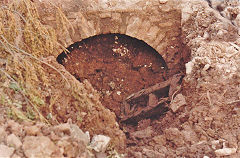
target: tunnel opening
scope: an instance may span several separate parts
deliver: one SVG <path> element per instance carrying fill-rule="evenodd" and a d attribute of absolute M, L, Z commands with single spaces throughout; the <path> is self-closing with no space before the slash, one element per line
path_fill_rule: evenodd
<path fill-rule="evenodd" d="M 100 100 L 104 106 L 112 111 L 116 114 L 120 127 L 125 133 L 128 138 L 132 137 L 128 133 L 146 128 L 151 125 L 159 129 L 158 125 L 168 113 L 169 109 L 169 105 L 176 89 L 176 87 L 180 85 L 185 72 L 185 64 L 187 61 L 189 56 L 188 51 L 181 41 L 171 43 L 176 46 L 176 49 L 166 48 L 168 54 L 173 52 L 175 58 L 164 60 L 161 54 L 165 52 L 158 52 L 144 41 L 122 34 L 113 33 L 115 34 L 101 34 L 84 39 L 69 46 L 66 51 L 62 52 L 57 58 L 57 62 L 63 65 L 75 78 L 81 82 L 86 79 L 91 83 L 94 88 L 100 93 Z M 134 144 L 130 138 L 127 143 L 129 147 Z M 166 119 L 172 120 L 174 116 L 172 116 Z"/>

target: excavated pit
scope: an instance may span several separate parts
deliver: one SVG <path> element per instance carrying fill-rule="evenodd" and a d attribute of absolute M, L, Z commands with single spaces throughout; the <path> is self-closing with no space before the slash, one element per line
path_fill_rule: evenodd
<path fill-rule="evenodd" d="M 100 99 L 103 105 L 115 113 L 120 124 L 121 130 L 122 128 L 128 138 L 130 133 L 137 130 L 146 128 L 150 126 L 154 127 L 158 133 L 162 131 L 164 127 L 174 119 L 174 116 L 169 110 L 168 104 L 171 103 L 169 99 L 143 114 L 138 115 L 122 121 L 123 115 L 126 115 L 126 111 L 124 103 L 129 96 L 141 90 L 145 90 L 157 84 L 166 82 L 176 74 L 185 74 L 185 62 L 188 60 L 189 54 L 188 50 L 179 39 L 172 43 L 172 48 L 166 48 L 168 54 L 175 57 L 170 61 L 166 62 L 160 54 L 160 53 L 143 41 L 123 34 L 101 34 L 83 40 L 70 45 L 67 49 L 68 51 L 63 52 L 57 57 L 57 61 L 61 64 L 74 76 L 81 82 L 86 79 L 87 79 L 100 94 Z M 149 107 L 150 95 L 144 95 L 135 100 L 133 104 L 130 105 L 131 113 Z M 166 99 L 169 95 L 169 85 L 168 85 L 160 89 L 154 90 L 152 94 L 159 99 Z M 127 143 L 130 146 L 135 144 L 130 138 Z"/>
<path fill-rule="evenodd" d="M 32 112 L 25 108 L 28 102 L 38 105 L 40 120 L 56 124 L 60 123 L 77 124 L 85 133 L 89 132 L 91 140 L 94 136 L 99 134 L 111 137 L 111 141 L 106 151 L 103 149 L 100 154 L 87 146 L 85 153 L 79 153 L 86 146 L 73 136 L 67 140 L 69 133 L 69 127 L 64 124 L 57 127 L 53 131 L 44 129 L 42 124 L 22 122 L 21 127 L 11 121 L 2 120 L 3 128 L 7 130 L 7 135 L 12 134 L 18 136 L 25 147 L 25 138 L 33 135 L 24 128 L 33 124 L 33 129 L 40 128 L 40 136 L 47 136 L 57 148 L 53 153 L 61 156 L 81 155 L 91 152 L 97 157 L 226 157 L 239 157 L 239 126 L 240 122 L 239 97 L 239 46 L 240 42 L 238 26 L 239 26 L 239 6 L 226 2 L 216 3 L 212 1 L 194 1 L 158 0 L 148 1 L 136 0 L 122 1 L 108 0 L 90 1 L 58 0 L 52 1 L 50 5 L 48 0 L 42 1 L 35 1 L 39 10 L 39 15 L 35 16 L 35 8 L 25 2 L 26 7 L 19 7 L 19 4 L 11 5 L 10 9 L 17 11 L 25 17 L 25 8 L 32 12 L 30 22 L 36 18 L 42 22 L 47 28 L 39 24 L 37 28 L 25 27 L 26 21 L 19 20 L 19 15 L 15 18 L 17 33 L 6 45 L 13 44 L 24 49 L 32 44 L 24 32 L 33 29 L 34 36 L 38 34 L 42 42 L 33 44 L 32 48 L 39 43 L 39 51 L 25 51 L 31 54 L 22 56 L 17 48 L 14 50 L 22 60 L 11 66 L 11 60 L 3 61 L 7 77 L 20 78 L 19 84 L 24 90 L 20 98 L 19 91 L 11 88 L 11 82 L 4 82 L 3 89 L 5 101 L 15 113 L 23 119 L 22 113 L 16 113 L 21 109 L 28 118 L 32 119 Z M 61 65 L 57 64 L 53 56 L 57 56 L 56 52 L 60 53 L 62 48 L 57 45 L 68 47 L 68 52 L 63 53 L 57 58 L 58 62 L 64 65 L 71 75 Z M 186 48 L 182 41 L 191 48 L 191 60 L 187 65 L 187 75 L 183 80 L 185 69 L 184 65 L 188 60 L 190 51 Z M 16 149 L 13 156 L 25 157 L 25 148 Z M 52 41 L 46 42 L 44 35 L 51 36 Z M 97 89 L 101 97 L 99 102 L 99 96 L 88 81 Z M 38 58 L 39 63 L 32 59 L 32 55 Z M 78 129 L 79 137 L 85 136 Z M 6 108 L 7 116 L 13 116 Z M 6 140 L 4 146 L 11 148 Z M 42 46 L 45 42 L 47 50 Z M 113 111 L 117 116 L 117 123 Z M 73 74 L 80 82 L 74 79 Z M 21 66 L 22 62 L 26 68 Z"/>

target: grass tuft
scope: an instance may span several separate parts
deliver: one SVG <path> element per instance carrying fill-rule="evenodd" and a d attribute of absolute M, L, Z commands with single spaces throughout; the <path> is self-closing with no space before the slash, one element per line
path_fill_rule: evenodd
<path fill-rule="evenodd" d="M 8 108 L 7 113 L 9 117 L 21 120 L 40 120 L 47 123 L 50 123 L 48 119 L 44 117 L 40 109 L 51 112 L 53 111 L 51 102 L 50 106 L 45 100 L 44 90 L 48 90 L 48 87 L 52 84 L 45 69 L 44 65 L 60 74 L 68 86 L 70 86 L 70 84 L 64 75 L 56 68 L 42 59 L 43 57 L 52 56 L 57 56 L 59 50 L 64 48 L 62 45 L 58 43 L 56 34 L 54 29 L 49 26 L 46 26 L 41 23 L 36 6 L 29 0 L 14 0 L 10 3 L 4 4 L 0 7 L 0 65 L 0 89 L 4 94 L 1 95 L 1 105 L 2 105 Z M 67 19 L 58 7 L 56 14 L 57 24 L 64 29 L 68 23 Z M 22 100 L 20 104 L 14 104 L 20 99 L 12 97 L 16 94 L 21 96 Z M 20 105 L 22 106 L 15 106 Z"/>

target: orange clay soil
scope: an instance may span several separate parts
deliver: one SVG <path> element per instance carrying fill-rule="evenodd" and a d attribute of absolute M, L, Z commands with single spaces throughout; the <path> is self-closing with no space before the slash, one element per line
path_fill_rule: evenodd
<path fill-rule="evenodd" d="M 119 119 L 123 105 L 122 103 L 128 96 L 145 88 L 147 88 L 157 83 L 165 81 L 178 72 L 184 72 L 185 68 L 183 63 L 179 63 L 187 59 L 182 59 L 177 56 L 175 62 L 174 60 L 169 64 L 165 62 L 161 55 L 143 41 L 125 35 L 117 34 L 104 34 L 85 39 L 79 42 L 73 44 L 67 48 L 69 52 L 63 52 L 58 56 L 57 61 L 61 64 L 65 66 L 65 68 L 81 82 L 86 78 L 100 94 L 101 98 L 100 99 L 103 105 L 115 113 L 118 119 Z M 128 147 L 137 145 L 142 143 L 130 136 L 130 133 L 139 130 L 144 129 L 150 126 L 154 128 L 156 132 L 152 135 L 157 135 L 161 133 L 164 127 L 168 127 L 168 125 L 176 117 L 165 109 L 165 114 L 154 118 L 155 119 L 144 118 L 136 124 L 121 124 L 121 127 L 128 138 L 127 143 Z M 178 52 L 167 52 L 172 53 L 181 54 L 180 45 Z M 176 67 L 173 70 L 172 67 Z"/>

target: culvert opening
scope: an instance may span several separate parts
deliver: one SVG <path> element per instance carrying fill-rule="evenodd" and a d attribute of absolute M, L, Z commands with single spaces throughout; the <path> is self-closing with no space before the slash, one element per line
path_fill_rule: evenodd
<path fill-rule="evenodd" d="M 101 95 L 101 101 L 103 105 L 115 113 L 122 127 L 126 132 L 126 136 L 131 131 L 137 130 L 139 127 L 144 129 L 153 122 L 162 118 L 169 109 L 167 105 L 169 104 L 173 95 L 176 90 L 177 86 L 181 84 L 181 81 L 184 75 L 185 69 L 184 65 L 187 57 L 186 51 L 184 55 L 172 55 L 176 57 L 167 62 L 166 62 L 160 54 L 153 48 L 143 41 L 131 37 L 123 34 L 101 34 L 82 40 L 71 45 L 67 48 L 69 52 L 62 52 L 57 58 L 58 63 L 62 64 L 65 68 L 81 82 L 86 78 Z M 171 52 L 177 54 L 182 53 L 183 49 L 181 41 L 176 50 Z"/>

